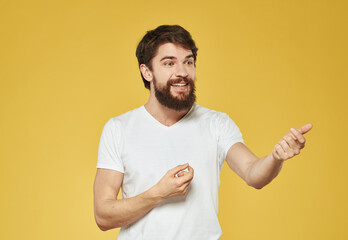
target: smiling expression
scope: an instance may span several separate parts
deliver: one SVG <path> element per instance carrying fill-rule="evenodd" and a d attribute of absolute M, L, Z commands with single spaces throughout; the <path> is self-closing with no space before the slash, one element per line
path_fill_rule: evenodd
<path fill-rule="evenodd" d="M 152 69 L 151 73 L 153 77 L 148 80 L 151 80 L 151 90 L 154 91 L 156 98 L 161 104 L 178 111 L 190 108 L 193 104 L 196 98 L 194 93 L 195 89 L 194 83 L 195 73 L 195 67 L 194 58 L 191 50 L 186 49 L 179 45 L 171 43 L 166 43 L 159 46 L 156 56 L 152 60 Z"/>

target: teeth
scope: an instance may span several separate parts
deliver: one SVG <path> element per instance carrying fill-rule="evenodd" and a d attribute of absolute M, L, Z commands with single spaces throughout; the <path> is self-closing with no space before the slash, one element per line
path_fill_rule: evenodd
<path fill-rule="evenodd" d="M 185 84 L 171 84 L 174 86 L 180 86 L 178 87 L 186 86 L 186 82 Z"/>

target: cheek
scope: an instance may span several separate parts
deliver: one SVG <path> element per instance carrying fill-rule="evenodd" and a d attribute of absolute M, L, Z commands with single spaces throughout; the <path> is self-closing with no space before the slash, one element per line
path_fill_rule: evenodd
<path fill-rule="evenodd" d="M 172 78 L 174 77 L 172 76 L 175 76 L 173 71 L 161 71 L 160 73 L 159 71 L 156 77 L 157 79 L 161 79 L 162 82 L 165 82 Z"/>
<path fill-rule="evenodd" d="M 195 68 L 193 67 L 191 68 L 190 68 L 187 70 L 190 75 L 190 76 L 194 77 L 195 75 Z"/>
<path fill-rule="evenodd" d="M 189 76 L 193 79 L 191 80 L 195 80 L 195 70 L 193 70 L 189 72 Z"/>

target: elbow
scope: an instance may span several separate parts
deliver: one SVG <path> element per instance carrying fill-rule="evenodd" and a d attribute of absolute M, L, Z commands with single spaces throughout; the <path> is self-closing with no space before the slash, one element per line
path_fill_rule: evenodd
<path fill-rule="evenodd" d="M 256 184 L 247 184 L 250 186 L 258 190 L 260 190 L 266 185 Z"/>
<path fill-rule="evenodd" d="M 258 190 L 260 190 L 265 186 L 261 185 L 253 185 L 252 187 Z"/>
<path fill-rule="evenodd" d="M 95 216 L 95 220 L 97 225 L 101 231 L 107 231 L 114 228 L 116 228 L 119 226 L 114 227 L 116 226 L 111 226 L 110 222 L 106 219 L 100 216 Z"/>
<path fill-rule="evenodd" d="M 254 188 L 258 190 L 261 190 L 263 187 L 267 185 L 267 183 L 261 182 L 257 182 L 253 181 L 255 182 L 250 181 L 246 181 L 247 185 L 249 185 L 249 186 Z"/>
<path fill-rule="evenodd" d="M 113 229 L 122 227 L 126 225 L 126 223 L 122 221 L 120 220 L 122 219 L 118 219 L 109 215 L 101 215 L 95 214 L 95 219 L 96 223 L 100 230 L 105 231 L 107 231 Z"/>
<path fill-rule="evenodd" d="M 253 178 L 247 177 L 245 180 L 246 184 L 258 190 L 260 190 L 270 183 L 272 180 L 272 179 L 257 177 L 259 178 Z"/>
<path fill-rule="evenodd" d="M 101 231 L 106 231 L 110 229 L 110 227 L 109 229 L 105 223 L 105 220 L 104 220 L 101 218 L 97 216 L 95 216 L 95 220 L 97 225 Z"/>
<path fill-rule="evenodd" d="M 106 231 L 110 229 L 104 227 L 103 226 L 98 224 L 98 226 L 101 231 Z"/>
<path fill-rule="evenodd" d="M 97 224 L 99 228 L 101 231 L 106 231 L 110 229 L 102 225 L 98 224 Z"/>

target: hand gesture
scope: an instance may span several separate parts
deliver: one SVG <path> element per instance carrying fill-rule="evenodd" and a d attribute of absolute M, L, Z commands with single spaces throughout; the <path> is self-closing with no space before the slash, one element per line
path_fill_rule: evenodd
<path fill-rule="evenodd" d="M 301 129 L 297 129 L 291 128 L 289 133 L 282 138 L 275 146 L 272 152 L 272 155 L 274 159 L 283 161 L 291 158 L 299 154 L 301 149 L 304 148 L 306 140 L 305 139 L 303 135 L 311 130 L 313 126 L 313 125 L 309 123 L 299 128 Z"/>
<path fill-rule="evenodd" d="M 178 166 L 174 168 L 169 170 L 156 185 L 155 187 L 157 188 L 158 193 L 162 199 L 167 199 L 175 197 L 184 196 L 187 194 L 187 191 L 192 179 L 193 179 L 193 172 L 194 174 L 193 168 L 188 165 L 190 164 L 186 164 L 182 165 L 178 165 Z"/>

